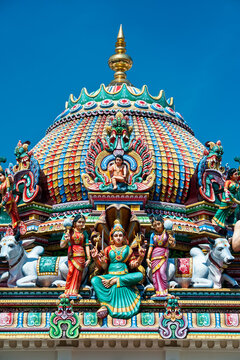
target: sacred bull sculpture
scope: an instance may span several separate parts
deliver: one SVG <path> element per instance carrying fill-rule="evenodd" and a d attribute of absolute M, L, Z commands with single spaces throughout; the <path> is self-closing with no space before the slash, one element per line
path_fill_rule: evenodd
<path fill-rule="evenodd" d="M 190 286 L 194 288 L 221 288 L 223 281 L 229 282 L 232 287 L 239 288 L 237 281 L 222 271 L 235 260 L 230 251 L 230 246 L 228 240 L 223 238 L 218 238 L 214 240 L 210 239 L 209 238 L 210 244 L 201 244 L 200 246 L 209 252 L 205 255 L 201 249 L 196 247 L 192 248 L 190 252 L 191 258 L 183 259 L 177 259 L 169 258 L 168 263 L 168 279 L 170 288 L 179 287 L 184 287 L 186 288 Z M 178 268 L 178 263 L 182 260 L 186 260 L 186 264 L 187 272 Z M 145 291 L 152 286 L 148 285 L 145 289 Z M 151 274 L 149 274 L 149 279 L 151 282 Z"/>
<path fill-rule="evenodd" d="M 230 251 L 230 246 L 228 240 L 223 238 L 218 238 L 214 240 L 208 239 L 212 244 L 201 244 L 200 246 L 205 249 L 210 251 L 205 256 L 200 248 L 195 247 L 191 249 L 190 254 L 192 257 L 192 276 L 189 280 L 193 288 L 221 288 L 224 280 L 230 283 L 234 287 L 239 287 L 237 281 L 232 278 L 228 275 L 223 272 L 226 267 L 234 261 L 234 257 L 232 255 Z M 170 282 L 170 286 L 173 287 L 178 284 L 178 280 L 175 276 L 175 272 L 176 268 L 172 258 L 170 263 L 169 261 L 168 275 Z"/>
<path fill-rule="evenodd" d="M 0 282 L 7 282 L 8 287 L 31 287 L 42 286 L 46 287 L 53 286 L 64 286 L 68 271 L 67 256 L 55 257 L 41 257 L 40 255 L 44 252 L 44 248 L 41 246 L 36 246 L 29 252 L 25 251 L 24 247 L 31 244 L 34 240 L 28 240 L 18 241 L 18 238 L 11 235 L 2 238 L 0 242 L 0 261 L 9 263 L 9 270 L 0 275 Z"/>

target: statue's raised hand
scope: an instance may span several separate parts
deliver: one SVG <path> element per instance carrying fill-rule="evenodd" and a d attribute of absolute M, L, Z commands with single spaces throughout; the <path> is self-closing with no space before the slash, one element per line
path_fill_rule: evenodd
<path fill-rule="evenodd" d="M 93 259 L 96 259 L 98 255 L 98 250 L 94 247 L 90 252 Z"/>
<path fill-rule="evenodd" d="M 101 252 L 99 252 L 98 257 L 99 260 L 101 264 L 106 264 L 107 260 L 106 256 Z"/>
<path fill-rule="evenodd" d="M 145 255 L 146 250 L 144 248 L 140 247 L 138 251 L 140 257 L 143 259 Z"/>

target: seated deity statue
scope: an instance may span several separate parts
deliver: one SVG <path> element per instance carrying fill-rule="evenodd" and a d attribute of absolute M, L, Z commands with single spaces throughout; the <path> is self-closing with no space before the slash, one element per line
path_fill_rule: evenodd
<path fill-rule="evenodd" d="M 117 183 L 127 183 L 127 174 L 128 170 L 126 165 L 123 160 L 123 156 L 121 155 L 117 155 L 115 158 L 115 162 L 109 166 L 109 170 L 114 191 L 115 190 L 118 188 Z"/>
<path fill-rule="evenodd" d="M 91 280 L 91 282 L 101 305 L 101 307 L 97 312 L 98 317 L 101 318 L 106 317 L 108 313 L 115 318 L 127 319 L 138 313 L 141 301 L 141 298 L 136 285 L 143 280 L 143 274 L 136 270 L 142 263 L 145 253 L 144 249 L 140 248 L 138 252 L 139 254 L 138 258 L 135 257 L 131 248 L 127 243 L 125 232 L 122 226 L 118 220 L 115 220 L 113 228 L 110 233 L 110 246 L 106 247 L 103 252 L 99 252 L 96 247 L 91 250 L 91 254 L 94 261 L 100 267 L 107 271 L 107 275 L 94 276 Z M 133 270 L 134 268 L 136 272 L 129 272 L 129 270 Z"/>

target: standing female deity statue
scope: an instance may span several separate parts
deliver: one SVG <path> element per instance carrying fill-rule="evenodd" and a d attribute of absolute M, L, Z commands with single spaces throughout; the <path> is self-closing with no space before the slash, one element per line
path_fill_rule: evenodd
<path fill-rule="evenodd" d="M 167 266 L 169 254 L 169 247 L 175 247 L 175 240 L 170 232 L 164 229 L 164 221 L 162 216 L 158 216 L 151 219 L 152 223 L 152 228 L 154 229 L 154 233 L 151 234 L 149 248 L 147 256 L 147 262 L 148 266 L 152 271 L 152 275 L 154 288 L 156 293 L 151 297 L 152 299 L 162 297 L 167 297 L 168 293 Z"/>
<path fill-rule="evenodd" d="M 81 296 L 78 294 L 81 283 L 83 271 L 90 263 L 90 250 L 88 236 L 87 232 L 84 229 L 86 220 L 84 215 L 80 214 L 75 216 L 73 220 L 72 225 L 69 229 L 67 229 L 60 243 L 60 247 L 63 248 L 68 244 L 68 273 L 66 281 L 65 291 L 62 297 L 67 296 L 72 296 L 80 298 Z M 87 261 L 84 260 L 87 255 Z"/>
<path fill-rule="evenodd" d="M 91 281 L 101 306 L 97 313 L 99 318 L 103 318 L 109 313 L 112 317 L 128 319 L 137 314 L 139 310 L 141 299 L 138 289 L 134 286 L 140 282 L 143 278 L 142 272 L 128 272 L 137 268 L 142 262 L 145 254 L 145 250 L 141 248 L 139 250 L 139 257 L 136 259 L 131 248 L 127 245 L 127 241 L 123 227 L 118 220 L 115 220 L 114 225 L 110 233 L 110 246 L 105 248 L 104 252 L 100 252 L 95 248 L 92 249 L 91 254 L 94 261 L 104 269 L 108 270 L 108 274 L 93 277 Z"/>
<path fill-rule="evenodd" d="M 14 197 L 12 193 L 12 185 L 10 181 L 9 177 L 7 177 L 1 166 L 0 169 L 0 189 L 1 199 L 0 208 L 5 206 L 6 211 L 11 218 L 13 230 L 17 227 L 20 222 L 20 218 L 18 212 L 17 205 L 15 201 Z"/>
<path fill-rule="evenodd" d="M 236 198 L 238 194 L 239 188 L 239 175 L 237 169 L 233 168 L 229 170 L 227 178 L 224 185 L 224 190 L 219 208 L 216 213 L 212 220 L 213 224 L 218 226 L 222 229 L 225 229 L 227 220 L 234 212 L 236 208 L 237 204 L 240 204 L 240 201 Z"/>

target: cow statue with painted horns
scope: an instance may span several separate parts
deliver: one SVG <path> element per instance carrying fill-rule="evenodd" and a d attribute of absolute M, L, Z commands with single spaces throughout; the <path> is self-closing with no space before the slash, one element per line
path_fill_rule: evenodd
<path fill-rule="evenodd" d="M 6 271 L 0 275 L 0 282 L 7 282 L 7 287 L 34 287 L 38 286 L 43 287 L 65 286 L 65 282 L 68 271 L 68 261 L 67 256 L 55 257 L 45 257 L 39 256 L 44 253 L 44 249 L 41 245 L 35 247 L 29 252 L 23 249 L 35 241 L 31 239 L 21 240 L 19 238 L 19 232 L 15 236 L 11 235 L 3 237 L 0 242 L 0 262 L 6 262 L 9 266 L 9 271 Z"/>
<path fill-rule="evenodd" d="M 227 239 L 223 238 L 218 238 L 214 240 L 208 239 L 210 244 L 204 244 L 198 245 L 203 249 L 208 250 L 208 253 L 205 255 L 201 249 L 197 247 L 191 248 L 190 255 L 193 257 L 188 260 L 192 261 L 192 274 L 190 278 L 185 277 L 184 281 L 186 285 L 186 282 L 194 288 L 221 288 L 224 281 L 228 282 L 231 286 L 235 288 L 239 288 L 237 281 L 224 272 L 224 269 L 234 261 L 234 258 L 231 253 L 230 249 L 230 245 Z M 184 278 L 176 277 L 176 264 L 175 259 L 169 259 L 168 270 L 168 275 L 169 283 L 170 287 L 182 286 L 181 282 Z"/>

